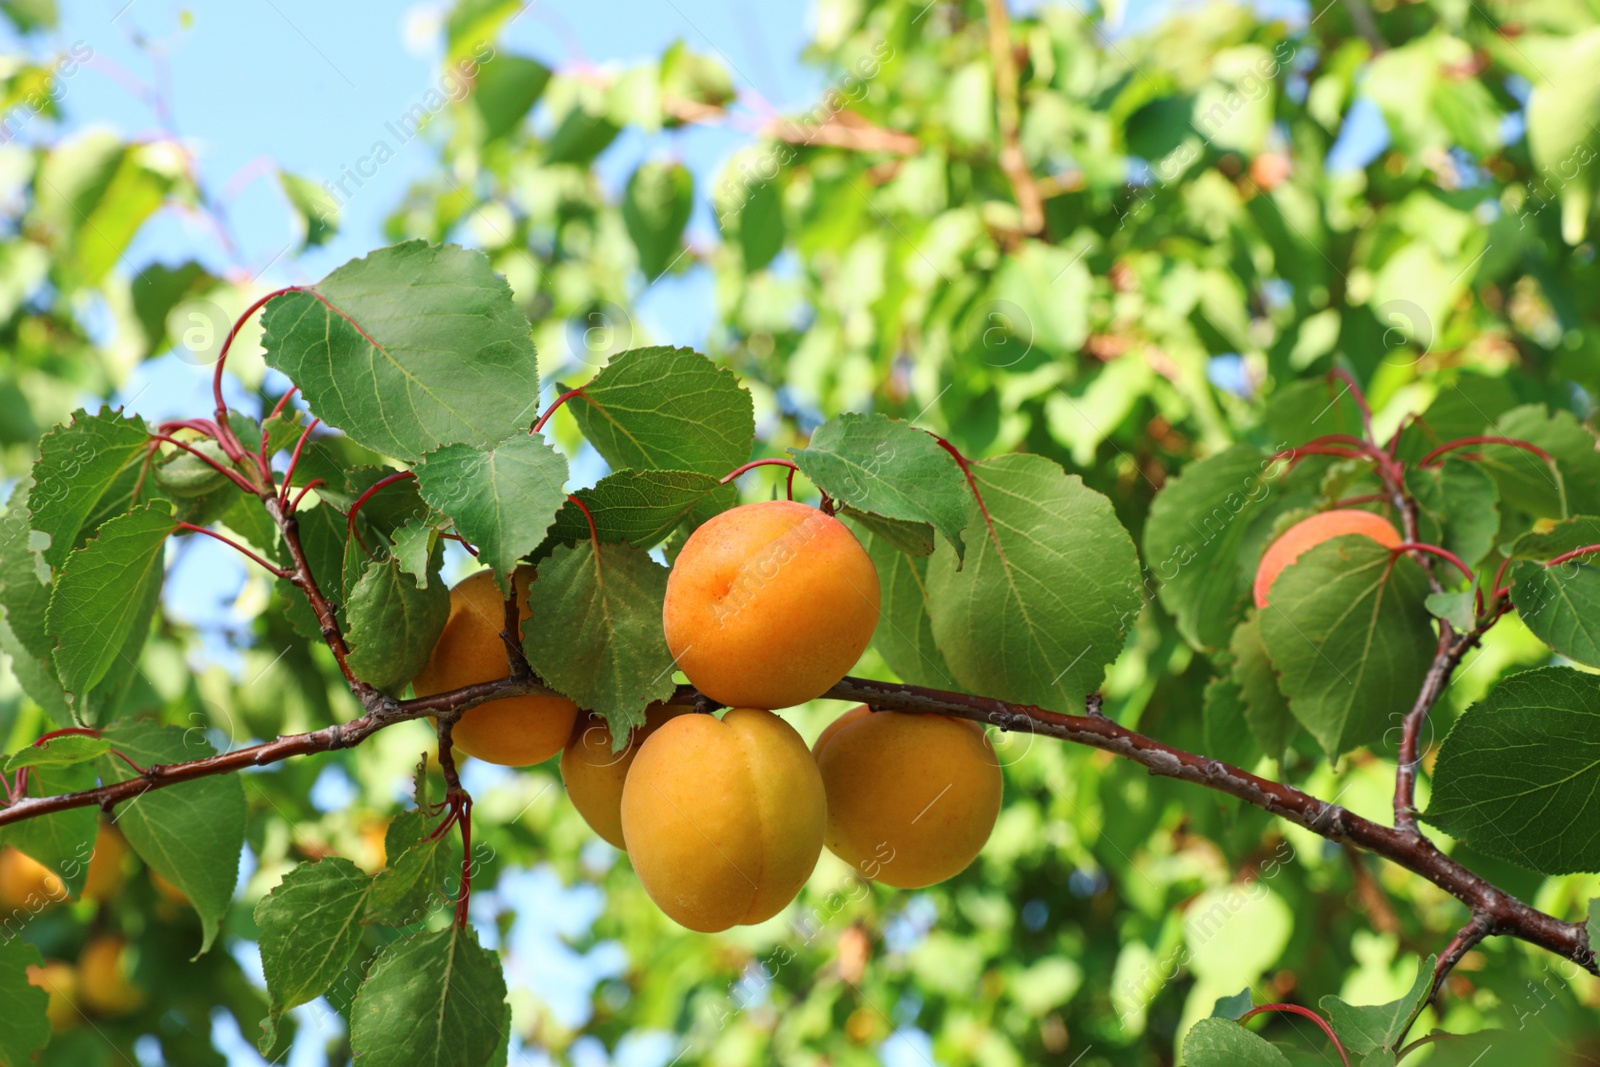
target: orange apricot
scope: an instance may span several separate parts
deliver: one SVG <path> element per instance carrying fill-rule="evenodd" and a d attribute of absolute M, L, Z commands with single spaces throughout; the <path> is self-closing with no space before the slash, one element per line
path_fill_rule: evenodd
<path fill-rule="evenodd" d="M 984 729 L 974 722 L 935 714 L 874 712 L 860 705 L 839 717 L 817 738 L 813 751 L 827 795 L 826 847 L 868 878 L 898 888 L 915 889 L 943 881 L 966 869 L 986 843 L 998 817 L 1003 791 L 1002 773 Z"/>
<path fill-rule="evenodd" d="M 1268 547 L 1259 564 L 1254 582 L 1253 592 L 1256 608 L 1265 608 L 1269 602 L 1268 595 L 1272 585 L 1283 570 L 1316 545 L 1335 537 L 1348 534 L 1362 534 L 1387 547 L 1395 547 L 1403 542 L 1401 535 L 1389 521 L 1374 513 L 1357 509 L 1335 509 L 1313 515 L 1291 526 Z"/>
<path fill-rule="evenodd" d="M 646 724 L 634 730 L 626 748 L 619 752 L 612 752 L 612 734 L 602 717 L 591 714 L 579 719 L 561 757 L 560 766 L 563 781 L 573 805 L 588 824 L 599 836 L 619 849 L 625 848 L 621 817 L 621 801 L 626 777 L 643 742 L 671 718 L 693 710 L 685 706 L 657 703 L 646 709 Z"/>
<path fill-rule="evenodd" d="M 28 965 L 25 971 L 29 984 L 46 991 L 48 1002 L 46 1012 L 53 1031 L 59 1033 L 73 1027 L 81 1016 L 77 1006 L 78 990 L 77 970 L 70 964 L 59 960 L 46 960 L 40 965 Z"/>
<path fill-rule="evenodd" d="M 503 598 L 489 570 L 472 574 L 452 588 L 449 618 L 425 666 L 411 684 L 417 696 L 431 696 L 469 685 L 506 678 L 509 673 L 509 662 L 501 634 L 505 618 Z M 575 703 L 560 696 L 530 695 L 492 700 L 463 712 L 451 732 L 454 747 L 473 757 L 505 766 L 523 766 L 540 763 L 563 749 L 579 711 Z M 514 577 L 524 621 L 531 615 L 527 592 L 534 573 L 531 568 L 519 568 Z"/>
<path fill-rule="evenodd" d="M 0 906 L 9 909 L 25 908 L 35 912 L 50 904 L 68 899 L 66 887 L 60 877 L 44 865 L 20 850 L 7 846 L 0 849 Z"/>
<path fill-rule="evenodd" d="M 621 809 L 623 836 L 635 871 L 649 896 L 670 918 L 690 929 L 708 933 L 767 920 L 791 902 L 812 872 L 822 847 L 827 808 L 821 779 L 801 737 L 788 723 L 766 710 L 734 708 L 721 719 L 705 714 L 678 715 L 665 722 L 640 747 L 624 784 Z"/>
<path fill-rule="evenodd" d="M 128 1013 L 143 1004 L 143 994 L 132 984 L 126 939 L 116 935 L 103 934 L 92 938 L 81 951 L 78 962 L 79 1000 L 94 1012 L 105 1015 L 119 1015 Z"/>
<path fill-rule="evenodd" d="M 82 893 L 82 898 L 102 903 L 108 902 L 120 891 L 125 879 L 125 861 L 129 851 L 128 845 L 119 831 L 103 822 L 98 830 Z"/>
<path fill-rule="evenodd" d="M 845 524 L 817 509 L 790 501 L 778 500 L 739 506 L 716 516 L 698 528 L 684 544 L 669 575 L 663 615 L 667 643 L 680 669 L 703 694 L 730 707 L 787 708 L 822 695 L 845 675 L 867 647 L 879 620 L 880 586 L 873 562 Z"/>

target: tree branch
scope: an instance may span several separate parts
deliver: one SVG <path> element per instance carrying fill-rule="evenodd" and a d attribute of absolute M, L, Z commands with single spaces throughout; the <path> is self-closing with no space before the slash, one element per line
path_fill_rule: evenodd
<path fill-rule="evenodd" d="M 1001 142 L 999 164 L 1011 187 L 1022 217 L 1022 230 L 1029 235 L 1043 232 L 1045 222 L 1042 199 L 1036 182 L 1028 166 L 1020 140 L 1020 108 L 1018 100 L 1018 77 L 1012 48 L 1008 14 L 1004 0 L 986 0 L 989 46 L 995 79 L 998 129 Z"/>
<path fill-rule="evenodd" d="M 1509 895 L 1450 858 L 1420 833 L 1381 825 L 1288 785 L 1261 778 L 1240 768 L 1176 748 L 1126 728 L 1101 715 L 1068 715 L 996 699 L 910 685 L 847 677 L 821 696 L 887 710 L 955 716 L 1006 730 L 1032 733 L 1106 751 L 1143 765 L 1151 774 L 1187 781 L 1250 803 L 1337 843 L 1355 845 L 1413 872 L 1464 902 L 1489 934 L 1505 935 L 1536 945 L 1600 975 L 1582 922 L 1564 922 Z M 0 826 L 45 814 L 88 806 L 108 808 L 149 791 L 204 777 L 274 763 L 290 757 L 351 747 L 387 726 L 431 715 L 453 722 L 463 711 L 486 701 L 510 696 L 553 693 L 534 679 L 505 678 L 423 698 L 400 701 L 372 692 L 368 713 L 352 721 L 181 764 L 151 766 L 141 777 L 75 793 L 24 799 L 0 810 Z M 682 686 L 672 700 L 676 703 L 716 707 L 690 686 Z"/>

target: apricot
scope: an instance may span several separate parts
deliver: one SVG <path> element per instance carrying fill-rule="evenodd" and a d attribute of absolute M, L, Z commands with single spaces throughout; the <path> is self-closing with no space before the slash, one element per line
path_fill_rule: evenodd
<path fill-rule="evenodd" d="M 132 984 L 126 939 L 116 935 L 99 935 L 87 942 L 80 954 L 77 967 L 80 1002 L 95 1012 L 105 1015 L 124 1015 L 142 1005 L 144 995 Z"/>
<path fill-rule="evenodd" d="M 635 871 L 649 896 L 670 918 L 693 931 L 714 932 L 769 919 L 793 900 L 811 873 L 821 852 L 826 812 L 822 781 L 800 735 L 788 723 L 766 710 L 734 708 L 721 719 L 705 714 L 679 715 L 662 724 L 639 748 L 623 788 L 621 811 L 623 836 Z"/>
<path fill-rule="evenodd" d="M 53 1031 L 59 1033 L 73 1027 L 81 1016 L 77 1006 L 78 980 L 76 969 L 70 964 L 59 960 L 45 960 L 42 965 L 30 965 L 25 968 L 28 983 L 43 990 L 48 994 L 47 1015 Z"/>
<path fill-rule="evenodd" d="M 643 742 L 671 718 L 693 710 L 685 706 L 656 703 L 647 708 L 645 725 L 634 730 L 626 748 L 619 752 L 612 752 L 612 735 L 603 718 L 592 714 L 579 719 L 561 757 L 560 766 L 562 778 L 572 803 L 589 826 L 602 838 L 619 849 L 625 848 L 621 820 L 621 801 L 626 777 Z"/>
<path fill-rule="evenodd" d="M 817 509 L 790 501 L 771 501 L 740 506 L 719 514 L 698 528 L 684 544 L 669 575 L 663 614 L 666 641 L 679 667 L 700 692 L 727 706 L 772 709 L 792 706 L 820 696 L 846 674 L 868 645 L 879 620 L 880 586 L 873 562 L 846 525 Z"/>
<path fill-rule="evenodd" d="M 58 875 L 26 853 L 9 846 L 0 849 L 0 905 L 7 909 L 26 908 L 36 912 L 51 903 L 69 899 L 65 885 Z"/>
<path fill-rule="evenodd" d="M 1403 543 L 1403 538 L 1389 521 L 1374 513 L 1356 509 L 1335 509 L 1313 515 L 1291 526 L 1268 547 L 1259 564 L 1253 587 L 1256 608 L 1264 608 L 1269 604 L 1268 593 L 1281 572 L 1311 548 L 1334 537 L 1349 534 L 1362 534 L 1389 548 Z"/>
<path fill-rule="evenodd" d="M 90 860 L 82 894 L 83 898 L 102 903 L 108 902 L 119 892 L 125 880 L 124 873 L 125 861 L 129 848 L 119 831 L 103 823 L 99 828 Z"/>
<path fill-rule="evenodd" d="M 509 660 L 500 634 L 504 623 L 504 602 L 489 570 L 472 574 L 452 588 L 449 618 L 425 666 L 412 683 L 416 696 L 431 696 L 469 685 L 506 678 L 509 673 Z M 507 766 L 524 766 L 540 763 L 563 749 L 579 710 L 574 702 L 559 696 L 529 695 L 490 701 L 465 711 L 453 727 L 452 740 L 455 748 L 484 761 Z M 531 616 L 527 589 L 533 577 L 532 568 L 519 568 L 514 576 L 522 621 Z"/>
<path fill-rule="evenodd" d="M 967 720 L 925 713 L 872 712 L 863 704 L 843 714 L 825 729 L 812 748 L 827 796 L 826 844 L 830 851 L 870 879 L 901 889 L 921 888 L 951 878 L 971 864 L 989 838 L 999 813 L 1003 789 L 1002 772 L 983 727 Z"/>

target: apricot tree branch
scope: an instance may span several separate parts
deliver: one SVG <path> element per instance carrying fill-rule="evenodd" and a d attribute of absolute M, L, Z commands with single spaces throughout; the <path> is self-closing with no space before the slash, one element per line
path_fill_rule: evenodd
<path fill-rule="evenodd" d="M 986 0 L 989 45 L 995 78 L 998 127 L 1000 142 L 999 164 L 1011 187 L 1021 213 L 1021 227 L 1024 233 L 1037 234 L 1043 231 L 1045 222 L 1042 198 L 1035 180 L 1028 166 L 1020 137 L 1020 108 L 1018 100 L 1018 76 L 1012 47 L 1008 12 L 1004 0 Z"/>
<path fill-rule="evenodd" d="M 1465 903 L 1487 935 L 1509 936 L 1546 949 L 1600 976 L 1583 922 L 1564 922 L 1513 897 L 1444 854 L 1422 833 L 1381 825 L 1286 784 L 1262 778 L 1227 763 L 1181 750 L 1126 728 L 1104 715 L 1069 715 L 997 699 L 910 685 L 846 677 L 821 697 L 866 704 L 877 709 L 940 714 L 1057 739 L 1109 752 L 1144 766 L 1152 774 L 1186 781 L 1240 799 L 1337 843 L 1360 847 L 1415 873 Z M 87 806 L 108 808 L 149 791 L 200 778 L 275 763 L 291 757 L 352 747 L 383 728 L 427 716 L 453 721 L 465 710 L 495 698 L 553 692 L 532 678 L 507 678 L 402 702 L 367 689 L 367 713 L 351 721 L 184 763 L 150 766 L 138 777 L 80 792 L 22 799 L 0 810 L 0 826 L 51 813 Z M 674 703 L 715 706 L 690 686 L 679 687 Z"/>

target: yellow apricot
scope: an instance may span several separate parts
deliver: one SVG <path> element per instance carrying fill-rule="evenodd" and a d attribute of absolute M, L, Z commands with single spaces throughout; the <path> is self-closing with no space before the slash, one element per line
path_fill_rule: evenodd
<path fill-rule="evenodd" d="M 792 706 L 820 696 L 848 673 L 870 641 L 879 619 L 880 585 L 872 561 L 849 528 L 816 508 L 782 500 L 744 505 L 719 514 L 698 528 L 683 545 L 669 576 L 663 614 L 666 641 L 680 669 L 701 692 L 726 706 L 774 709 Z"/>
<path fill-rule="evenodd" d="M 45 960 L 42 965 L 30 965 L 25 968 L 28 983 L 45 991 L 48 996 L 47 1015 L 53 1031 L 58 1033 L 73 1027 L 81 1017 L 77 1004 L 78 983 L 77 972 L 71 964 L 58 960 Z"/>
<path fill-rule="evenodd" d="M 125 879 L 124 874 L 125 860 L 129 850 L 126 841 L 117 829 L 102 823 L 98 831 L 89 864 L 82 895 L 83 899 L 104 903 L 109 901 L 120 891 Z"/>
<path fill-rule="evenodd" d="M 188 907 L 190 902 L 188 898 L 184 892 L 171 882 L 163 877 L 152 869 L 148 869 L 148 873 L 152 886 L 163 899 L 169 904 Z"/>
<path fill-rule="evenodd" d="M 500 634 L 504 624 L 504 602 L 489 570 L 472 574 L 452 588 L 449 617 L 425 667 L 412 682 L 416 696 L 431 696 L 469 685 L 506 678 L 509 673 L 509 661 Z M 570 735 L 579 708 L 572 701 L 560 696 L 528 695 L 490 701 L 463 712 L 451 732 L 454 748 L 487 762 L 509 766 L 523 766 L 540 763 L 561 750 Z M 514 577 L 523 621 L 531 616 L 527 590 L 533 576 L 532 568 L 519 568 Z"/>
<path fill-rule="evenodd" d="M 1268 606 L 1268 592 L 1281 572 L 1308 550 L 1329 539 L 1346 534 L 1360 534 L 1370 537 L 1386 547 L 1394 547 L 1402 543 L 1402 537 L 1390 522 L 1377 514 L 1357 509 L 1336 509 L 1313 515 L 1291 526 L 1268 547 L 1259 564 L 1253 587 L 1254 600 L 1258 609 Z"/>
<path fill-rule="evenodd" d="M 621 800 L 626 778 L 642 743 L 669 719 L 693 710 L 685 706 L 656 703 L 647 708 L 645 725 L 634 730 L 627 747 L 613 754 L 611 732 L 602 717 L 591 714 L 579 719 L 561 757 L 560 766 L 563 781 L 573 805 L 588 824 L 599 836 L 619 849 L 625 848 L 621 820 Z"/>
<path fill-rule="evenodd" d="M 826 811 L 822 782 L 799 734 L 786 722 L 766 710 L 734 708 L 721 719 L 705 714 L 678 715 L 665 722 L 639 747 L 622 792 L 622 833 L 636 872 L 648 895 L 668 916 L 685 927 L 705 933 L 768 920 L 794 899 L 814 868 L 822 846 Z"/>
<path fill-rule="evenodd" d="M 98 935 L 85 944 L 78 961 L 79 999 L 94 1012 L 105 1015 L 121 1015 L 136 1009 L 143 1001 L 143 995 L 132 985 L 126 940 L 116 935 Z"/>
<path fill-rule="evenodd" d="M 68 899 L 66 888 L 60 877 L 32 857 L 13 847 L 0 848 L 0 906 L 8 910 L 24 908 L 37 912 L 47 905 Z"/>
<path fill-rule="evenodd" d="M 872 711 L 862 705 L 837 718 L 819 737 L 813 749 L 827 796 L 827 848 L 869 878 L 897 888 L 915 889 L 943 881 L 965 869 L 985 845 L 998 817 L 1003 791 L 1002 773 L 990 742 L 978 723 L 939 715 Z"/>

